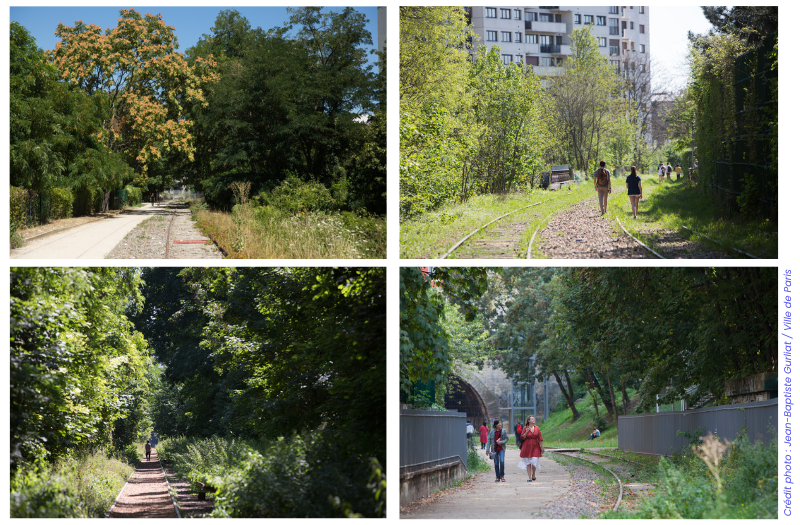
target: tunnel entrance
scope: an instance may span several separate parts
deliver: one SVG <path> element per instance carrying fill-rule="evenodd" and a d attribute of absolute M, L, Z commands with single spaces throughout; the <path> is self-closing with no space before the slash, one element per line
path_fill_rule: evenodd
<path fill-rule="evenodd" d="M 477 429 L 483 421 L 487 421 L 488 410 L 484 401 L 474 388 L 468 383 L 459 377 L 452 375 L 448 378 L 452 387 L 448 389 L 448 393 L 445 396 L 445 409 L 466 413 L 466 417 Z"/>

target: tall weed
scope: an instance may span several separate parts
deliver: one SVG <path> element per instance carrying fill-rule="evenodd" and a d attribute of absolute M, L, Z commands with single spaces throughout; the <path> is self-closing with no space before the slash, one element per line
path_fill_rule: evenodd
<path fill-rule="evenodd" d="M 84 457 L 64 458 L 52 464 L 29 465 L 21 468 L 15 472 L 11 480 L 10 517 L 31 517 L 40 518 L 51 517 L 66 518 L 73 517 L 82 518 L 103 517 L 114 502 L 116 497 L 134 470 L 132 466 L 117 459 L 107 457 L 105 453 L 99 452 Z"/>

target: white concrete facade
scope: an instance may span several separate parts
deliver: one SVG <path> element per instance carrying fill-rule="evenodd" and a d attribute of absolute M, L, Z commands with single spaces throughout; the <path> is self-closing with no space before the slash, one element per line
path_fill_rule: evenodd
<path fill-rule="evenodd" d="M 591 26 L 593 35 L 597 37 L 601 52 L 607 55 L 612 63 L 617 62 L 627 53 L 650 53 L 650 43 L 649 6 L 552 6 L 546 7 L 524 6 L 477 6 L 465 8 L 479 38 L 477 45 L 484 45 L 490 48 L 495 45 L 499 46 L 505 62 L 523 62 L 543 71 L 536 73 L 545 76 L 553 75 L 551 68 L 557 66 L 563 58 L 570 55 L 570 35 L 574 29 Z"/>

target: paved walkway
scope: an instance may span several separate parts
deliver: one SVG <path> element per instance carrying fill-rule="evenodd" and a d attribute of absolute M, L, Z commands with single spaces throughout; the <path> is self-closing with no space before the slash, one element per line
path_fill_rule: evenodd
<path fill-rule="evenodd" d="M 21 248 L 11 250 L 11 259 L 103 259 L 130 231 L 147 218 L 157 215 L 170 213 L 164 206 L 156 207 L 147 204 L 140 208 L 132 208 L 123 212 L 116 216 L 87 224 L 65 231 L 30 241 Z"/>
<path fill-rule="evenodd" d="M 570 487 L 570 475 L 565 467 L 548 458 L 540 459 L 542 470 L 536 472 L 536 481 L 528 483 L 526 471 L 519 468 L 519 451 L 513 444 L 506 454 L 505 469 L 506 483 L 496 483 L 493 463 L 491 472 L 479 474 L 462 488 L 445 491 L 441 496 L 428 505 L 415 506 L 410 511 L 401 513 L 401 517 L 425 519 L 434 518 L 479 518 L 484 519 L 531 518 L 559 498 L 568 494 Z"/>
<path fill-rule="evenodd" d="M 143 459 L 118 498 L 108 518 L 178 518 L 155 450 L 152 450 L 150 462 Z"/>

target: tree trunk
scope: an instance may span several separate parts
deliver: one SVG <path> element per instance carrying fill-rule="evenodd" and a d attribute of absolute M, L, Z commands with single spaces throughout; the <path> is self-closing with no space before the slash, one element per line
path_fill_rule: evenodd
<path fill-rule="evenodd" d="M 571 410 L 573 414 L 573 421 L 577 420 L 580 415 L 576 408 L 574 404 L 574 400 L 571 392 L 571 388 L 569 394 L 565 389 L 561 379 L 557 372 L 553 371 L 552 373 L 555 379 Z"/>
<path fill-rule="evenodd" d="M 623 398 L 623 414 L 627 416 L 627 409 L 630 404 L 630 400 L 627 394 L 625 386 L 626 381 L 623 378 L 621 381 L 622 394 Z"/>
<path fill-rule="evenodd" d="M 601 385 L 591 368 L 590 367 L 587 371 L 588 376 L 592 385 L 596 388 L 605 407 L 607 411 L 607 413 L 611 414 L 615 412 L 613 406 L 611 402 L 608 398 Z"/>
<path fill-rule="evenodd" d="M 607 379 L 609 390 L 610 398 L 612 402 L 615 425 L 618 425 L 618 415 L 617 408 L 613 386 L 611 380 L 611 375 L 609 372 L 607 375 Z"/>

